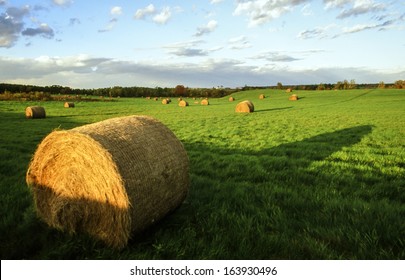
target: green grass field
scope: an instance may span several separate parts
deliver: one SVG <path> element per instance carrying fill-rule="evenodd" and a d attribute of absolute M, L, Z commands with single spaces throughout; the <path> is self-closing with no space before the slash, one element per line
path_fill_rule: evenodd
<path fill-rule="evenodd" d="M 301 100 L 289 101 L 287 92 L 274 90 L 256 90 L 233 94 L 236 102 L 229 102 L 227 97 L 210 100 L 210 106 L 201 106 L 189 97 L 190 107 L 180 108 L 175 101 L 168 105 L 145 99 L 119 99 L 115 102 L 77 102 L 75 108 L 63 108 L 63 102 L 24 102 L 6 101 L 0 102 L 0 175 L 1 234 L 0 247 L 1 259 L 405 259 L 405 90 L 295 91 Z M 36 217 L 31 194 L 25 183 L 25 172 L 36 147 L 45 136 L 56 128 L 67 129 L 113 117 L 127 115 L 148 115 L 156 118 L 169 127 L 183 143 L 189 155 L 191 184 L 190 193 L 180 208 L 147 231 L 133 237 L 123 251 L 115 251 L 84 235 L 69 235 L 50 228 Z M 24 109 L 30 105 L 40 105 L 46 107 L 47 119 L 25 119 Z M 233 111 L 237 102 L 250 99 L 255 106 L 254 114 L 238 114 Z M 268 97 L 263 100 L 257 98 L 262 92 Z"/>

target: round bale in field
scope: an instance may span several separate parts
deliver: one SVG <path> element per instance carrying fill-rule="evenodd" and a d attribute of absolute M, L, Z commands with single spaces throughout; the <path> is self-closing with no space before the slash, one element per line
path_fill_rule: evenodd
<path fill-rule="evenodd" d="M 208 104 L 209 106 L 209 102 L 208 99 L 203 99 L 200 104 L 203 105 L 207 106 Z"/>
<path fill-rule="evenodd" d="M 33 119 L 45 118 L 46 117 L 46 113 L 44 107 L 38 106 L 28 106 L 30 107 L 26 107 L 25 112 L 26 118 Z"/>
<path fill-rule="evenodd" d="M 166 104 L 165 105 L 170 103 L 170 99 L 166 98 L 165 97 L 162 101 L 162 104 Z"/>
<path fill-rule="evenodd" d="M 291 87 L 290 89 L 289 87 L 286 91 L 286 93 L 291 93 L 292 91 Z"/>
<path fill-rule="evenodd" d="M 228 100 L 231 102 L 235 101 L 235 98 L 231 96 L 231 98 L 230 96 Z"/>
<path fill-rule="evenodd" d="M 179 106 L 182 107 L 184 107 L 189 106 L 188 102 L 184 100 L 182 100 L 179 102 Z"/>
<path fill-rule="evenodd" d="M 236 109 L 235 107 L 235 112 L 242 113 L 250 113 L 254 112 L 254 106 L 252 102 L 248 100 L 246 100 L 237 104 Z"/>
<path fill-rule="evenodd" d="M 115 248 L 125 247 L 132 233 L 140 232 L 158 221 L 177 208 L 184 201 L 189 189 L 189 163 L 187 154 L 182 144 L 168 127 L 148 116 L 131 116 L 110 119 L 64 131 L 58 130 L 52 132 L 40 143 L 29 165 L 26 175 L 26 181 L 33 194 L 36 211 L 39 217 L 52 227 L 72 233 L 84 232 Z"/>
<path fill-rule="evenodd" d="M 72 102 L 65 102 L 64 105 L 65 108 L 74 108 L 75 106 L 76 105 Z"/>
<path fill-rule="evenodd" d="M 264 94 L 260 94 L 259 97 L 259 99 L 265 99 L 265 95 Z"/>
<path fill-rule="evenodd" d="M 298 96 L 296 94 L 292 94 L 289 98 L 290 101 L 297 101 L 298 100 Z"/>

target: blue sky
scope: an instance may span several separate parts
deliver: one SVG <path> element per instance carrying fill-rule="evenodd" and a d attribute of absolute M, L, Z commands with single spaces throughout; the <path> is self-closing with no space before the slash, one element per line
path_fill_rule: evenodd
<path fill-rule="evenodd" d="M 78 88 L 95 88 L 117 86 L 175 87 L 178 83 L 191 87 L 235 87 L 249 85 L 301 84 L 334 83 L 338 81 L 354 79 L 358 83 L 377 83 L 381 81 L 388 83 L 405 78 L 405 0 L 392 1 L 370 0 L 202 0 L 195 1 L 77 0 L 44 0 L 40 1 L 0 0 L 0 82 L 42 85 L 60 85 Z"/>

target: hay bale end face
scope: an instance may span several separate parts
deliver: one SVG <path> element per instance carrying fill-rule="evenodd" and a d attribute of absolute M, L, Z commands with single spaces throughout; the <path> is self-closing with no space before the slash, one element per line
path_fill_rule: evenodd
<path fill-rule="evenodd" d="M 179 106 L 181 107 L 185 107 L 189 106 L 188 102 L 184 100 L 182 100 L 179 102 Z"/>
<path fill-rule="evenodd" d="M 235 101 L 235 98 L 231 96 L 231 98 L 230 96 L 228 100 L 231 102 Z"/>
<path fill-rule="evenodd" d="M 26 181 L 33 194 L 37 214 L 50 226 L 70 233 L 84 232 L 117 249 L 125 246 L 132 233 L 140 232 L 161 219 L 180 205 L 186 197 L 189 187 L 189 163 L 187 154 L 182 144 L 168 128 L 153 118 L 145 116 L 131 116 L 129 117 L 115 118 L 65 131 L 53 131 L 39 145 L 33 157 L 26 174 Z"/>
<path fill-rule="evenodd" d="M 76 105 L 72 102 L 65 102 L 64 105 L 65 108 L 74 108 L 75 106 Z"/>
<path fill-rule="evenodd" d="M 200 104 L 205 106 L 209 105 L 209 103 L 208 99 L 203 99 Z"/>
<path fill-rule="evenodd" d="M 30 106 L 25 109 L 25 112 L 26 118 L 31 119 L 35 119 L 46 118 L 46 113 L 44 107 L 38 106 Z"/>
<path fill-rule="evenodd" d="M 246 100 L 237 104 L 236 109 L 235 107 L 235 112 L 242 113 L 250 113 L 254 112 L 254 106 L 252 102 L 248 100 Z"/>
<path fill-rule="evenodd" d="M 262 95 L 259 95 L 259 99 L 265 99 L 265 95 L 264 94 L 260 94 Z"/>
<path fill-rule="evenodd" d="M 163 103 L 165 105 L 170 103 L 170 100 L 168 98 L 164 98 L 162 101 L 162 105 Z"/>
<path fill-rule="evenodd" d="M 291 93 L 293 90 L 290 88 L 289 87 L 286 91 L 286 93 Z"/>

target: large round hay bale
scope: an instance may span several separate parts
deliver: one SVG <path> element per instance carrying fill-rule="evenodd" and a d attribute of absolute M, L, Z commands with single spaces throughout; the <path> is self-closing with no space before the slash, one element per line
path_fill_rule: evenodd
<path fill-rule="evenodd" d="M 25 112 L 26 118 L 33 119 L 44 118 L 46 117 L 46 113 L 44 107 L 38 106 L 28 106 L 30 107 L 26 107 Z"/>
<path fill-rule="evenodd" d="M 235 98 L 231 96 L 230 96 L 228 100 L 231 102 L 235 101 Z"/>
<path fill-rule="evenodd" d="M 69 232 L 84 232 L 100 240 L 113 247 L 121 248 L 126 245 L 131 234 L 139 232 L 153 224 L 178 207 L 186 197 L 189 187 L 189 163 L 187 154 L 182 144 L 168 128 L 153 118 L 146 116 L 132 116 L 128 117 L 115 118 L 65 131 L 53 131 L 39 145 L 31 161 L 26 174 L 27 185 L 32 190 L 37 213 L 49 226 Z"/>
<path fill-rule="evenodd" d="M 291 88 L 287 88 L 286 91 L 286 93 L 291 93 L 293 90 Z"/>
<path fill-rule="evenodd" d="M 259 99 L 265 99 L 265 95 L 264 94 L 260 94 L 259 97 Z"/>
<path fill-rule="evenodd" d="M 252 102 L 248 100 L 246 100 L 237 104 L 235 111 L 236 112 L 246 113 L 250 113 L 254 112 L 254 106 Z"/>
<path fill-rule="evenodd" d="M 72 102 L 65 102 L 64 105 L 65 108 L 74 108 L 75 106 L 76 105 Z"/>
<path fill-rule="evenodd" d="M 165 105 L 170 103 L 170 100 L 167 98 L 165 98 L 162 100 L 162 104 L 166 104 Z"/>
<path fill-rule="evenodd" d="M 189 106 L 188 102 L 184 100 L 182 100 L 179 102 L 179 106 L 184 107 Z"/>
<path fill-rule="evenodd" d="M 203 99 L 200 103 L 200 104 L 205 106 L 209 105 L 209 103 L 208 99 Z"/>
<path fill-rule="evenodd" d="M 290 101 L 294 101 L 298 100 L 298 96 L 296 94 L 292 94 L 289 98 Z"/>

